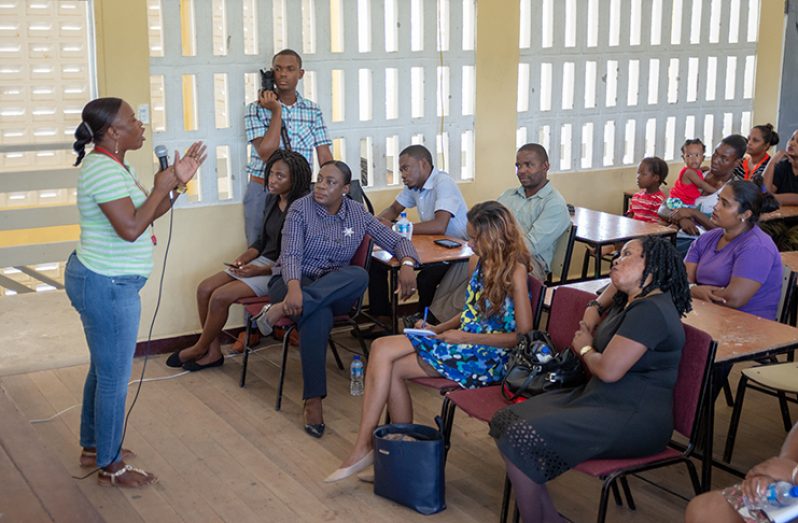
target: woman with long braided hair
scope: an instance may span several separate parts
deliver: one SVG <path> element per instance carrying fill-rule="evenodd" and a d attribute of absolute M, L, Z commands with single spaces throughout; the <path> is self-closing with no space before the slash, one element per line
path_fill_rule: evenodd
<path fill-rule="evenodd" d="M 611 286 L 588 306 L 571 344 L 592 376 L 587 383 L 574 389 L 551 391 L 499 411 L 491 420 L 490 433 L 496 440 L 515 491 L 523 522 L 563 522 L 548 494 L 545 483 L 585 460 L 643 456 L 661 451 L 670 439 L 673 429 L 672 409 L 673 393 L 685 336 L 680 317 L 692 308 L 686 270 L 674 247 L 663 238 L 649 237 L 627 242 L 610 270 Z"/>
<path fill-rule="evenodd" d="M 224 359 L 217 338 L 226 323 L 230 305 L 241 298 L 267 295 L 273 266 L 280 254 L 283 224 L 289 207 L 294 201 L 309 192 L 311 177 L 310 167 L 306 159 L 299 153 L 277 149 L 265 165 L 265 185 L 269 192 L 266 201 L 262 231 L 257 241 L 234 260 L 229 268 L 217 273 L 202 281 L 197 289 L 197 306 L 203 330 L 198 341 L 190 347 L 175 352 L 166 360 L 169 367 L 182 367 L 190 372 L 223 365 Z"/>

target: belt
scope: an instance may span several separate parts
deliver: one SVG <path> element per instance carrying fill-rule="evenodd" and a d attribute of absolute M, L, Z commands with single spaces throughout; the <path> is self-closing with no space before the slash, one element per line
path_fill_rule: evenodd
<path fill-rule="evenodd" d="M 265 183 L 265 178 L 251 175 L 250 174 L 249 181 L 253 181 L 261 185 L 264 185 Z"/>

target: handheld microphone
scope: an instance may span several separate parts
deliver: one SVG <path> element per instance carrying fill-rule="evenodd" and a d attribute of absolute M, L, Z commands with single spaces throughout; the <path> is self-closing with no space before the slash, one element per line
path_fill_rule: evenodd
<path fill-rule="evenodd" d="M 168 150 L 166 146 L 162 145 L 158 145 L 153 149 L 159 161 L 159 167 L 161 171 L 165 170 L 169 167 L 168 156 Z M 176 197 L 173 191 L 169 191 L 169 197 L 171 202 L 174 203 Z"/>
<path fill-rule="evenodd" d="M 166 146 L 162 145 L 159 145 L 154 148 L 154 154 L 158 157 L 159 162 L 160 170 L 166 170 L 169 164 L 168 159 L 168 150 Z"/>

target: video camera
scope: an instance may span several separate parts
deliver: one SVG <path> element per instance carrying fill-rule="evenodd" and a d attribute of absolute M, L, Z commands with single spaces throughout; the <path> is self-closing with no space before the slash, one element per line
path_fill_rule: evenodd
<path fill-rule="evenodd" d="M 275 91 L 274 73 L 273 69 L 260 69 L 261 79 L 261 89 L 265 91 Z"/>

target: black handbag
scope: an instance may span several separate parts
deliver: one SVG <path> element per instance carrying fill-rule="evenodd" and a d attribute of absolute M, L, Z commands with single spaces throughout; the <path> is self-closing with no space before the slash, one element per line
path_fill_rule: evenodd
<path fill-rule="evenodd" d="M 527 334 L 521 334 L 512 355 L 505 367 L 505 374 L 501 390 L 503 397 L 509 401 L 519 401 L 552 390 L 575 387 L 587 382 L 587 376 L 580 360 L 569 348 L 557 353 L 547 332 L 535 330 Z"/>
<path fill-rule="evenodd" d="M 415 424 L 389 424 L 378 427 L 373 433 L 374 455 L 374 493 L 413 509 L 422 514 L 428 515 L 436 513 L 446 508 L 445 499 L 444 460 L 445 456 L 443 437 L 439 429 L 427 426 Z"/>

